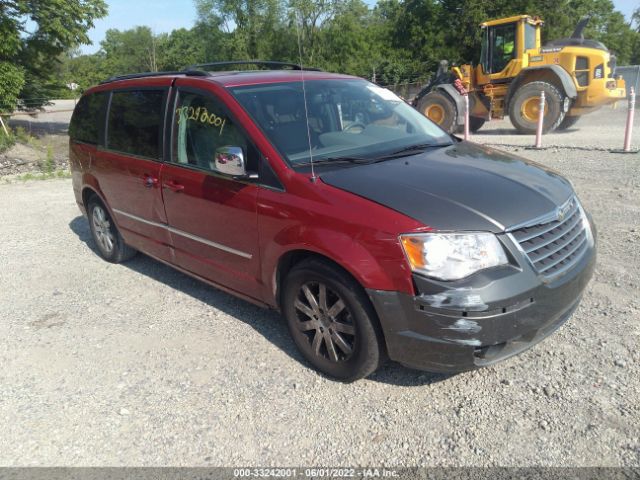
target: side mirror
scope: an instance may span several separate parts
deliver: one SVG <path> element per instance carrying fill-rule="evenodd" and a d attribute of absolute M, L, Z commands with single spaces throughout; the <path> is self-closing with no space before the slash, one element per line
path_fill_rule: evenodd
<path fill-rule="evenodd" d="M 217 149 L 215 153 L 215 169 L 220 173 L 234 177 L 245 177 L 247 174 L 243 150 L 241 147 L 233 146 L 225 146 Z"/>

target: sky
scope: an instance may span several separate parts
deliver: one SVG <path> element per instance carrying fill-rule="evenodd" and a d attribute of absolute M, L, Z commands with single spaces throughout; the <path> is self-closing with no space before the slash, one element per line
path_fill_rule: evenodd
<path fill-rule="evenodd" d="M 195 23 L 196 13 L 193 0 L 107 0 L 109 8 L 108 16 L 95 22 L 95 27 L 89 31 L 89 36 L 93 43 L 92 45 L 86 45 L 81 48 L 83 53 L 95 53 L 99 48 L 100 41 L 103 40 L 107 30 L 113 28 L 124 30 L 140 25 L 147 25 L 156 33 L 161 33 L 184 27 L 189 28 Z M 613 0 L 616 7 L 629 19 L 634 9 L 640 6 L 640 0 Z M 376 0 L 365 0 L 367 4 L 374 5 Z"/>

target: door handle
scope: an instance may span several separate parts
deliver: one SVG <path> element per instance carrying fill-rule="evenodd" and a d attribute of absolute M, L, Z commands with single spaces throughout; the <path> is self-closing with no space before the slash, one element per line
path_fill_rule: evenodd
<path fill-rule="evenodd" d="M 184 185 L 175 182 L 175 181 L 171 180 L 163 183 L 163 187 L 167 188 L 177 193 L 183 191 L 184 189 Z"/>
<path fill-rule="evenodd" d="M 152 176 L 147 174 L 144 174 L 142 178 L 145 187 L 150 188 L 157 186 L 159 181 L 158 178 Z"/>

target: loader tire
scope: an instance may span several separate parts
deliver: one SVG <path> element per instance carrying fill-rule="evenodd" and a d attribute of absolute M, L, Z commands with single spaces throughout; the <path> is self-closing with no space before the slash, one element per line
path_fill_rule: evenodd
<path fill-rule="evenodd" d="M 564 108 L 565 98 L 563 94 L 552 84 L 542 81 L 537 81 L 526 84 L 518 89 L 509 103 L 509 115 L 512 125 L 522 134 L 536 134 L 539 109 L 540 92 L 544 90 L 546 103 L 543 127 L 543 133 L 547 133 L 553 131 L 561 124 L 564 119 L 566 112 Z"/>
<path fill-rule="evenodd" d="M 469 116 L 469 127 L 470 131 L 474 133 L 478 131 L 484 124 L 486 120 L 485 119 L 473 116 Z"/>
<path fill-rule="evenodd" d="M 456 130 L 457 124 L 457 118 L 458 112 L 454 101 L 445 93 L 438 91 L 432 91 L 419 100 L 417 107 L 418 111 L 435 123 L 448 133 L 452 133 Z"/>
<path fill-rule="evenodd" d="M 570 128 L 576 124 L 580 118 L 580 116 L 565 116 L 564 120 L 561 123 L 557 128 L 557 130 L 562 131 L 566 130 Z"/>

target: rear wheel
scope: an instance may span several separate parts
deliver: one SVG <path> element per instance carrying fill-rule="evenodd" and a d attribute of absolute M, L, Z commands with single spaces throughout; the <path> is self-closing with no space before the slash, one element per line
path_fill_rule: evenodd
<path fill-rule="evenodd" d="M 518 89 L 509 103 L 509 116 L 512 123 L 519 133 L 526 134 L 535 134 L 537 130 L 537 125 L 539 112 L 540 94 L 543 90 L 545 94 L 545 107 L 543 129 L 543 134 L 552 131 L 560 125 L 565 116 L 565 98 L 555 86 L 549 83 L 541 81 L 535 81 L 527 84 Z"/>
<path fill-rule="evenodd" d="M 137 254 L 136 250 L 126 245 L 107 209 L 95 196 L 88 203 L 87 209 L 91 233 L 94 241 L 102 258 L 113 263 L 119 263 L 128 260 Z"/>
<path fill-rule="evenodd" d="M 432 91 L 419 100 L 417 107 L 418 111 L 438 125 L 443 129 L 449 133 L 453 133 L 456 128 L 457 110 L 455 103 L 449 96 L 442 92 L 438 91 Z"/>
<path fill-rule="evenodd" d="M 378 326 L 376 314 L 361 286 L 346 273 L 328 262 L 314 259 L 304 261 L 294 267 L 287 276 L 284 287 L 282 301 L 282 309 L 294 341 L 303 355 L 317 370 L 343 381 L 353 381 L 367 376 L 376 370 L 384 357 L 382 336 Z"/>
<path fill-rule="evenodd" d="M 580 118 L 580 116 L 565 116 L 564 120 L 563 120 L 557 128 L 557 130 L 565 130 L 572 127 L 573 126 L 577 123 Z"/>

